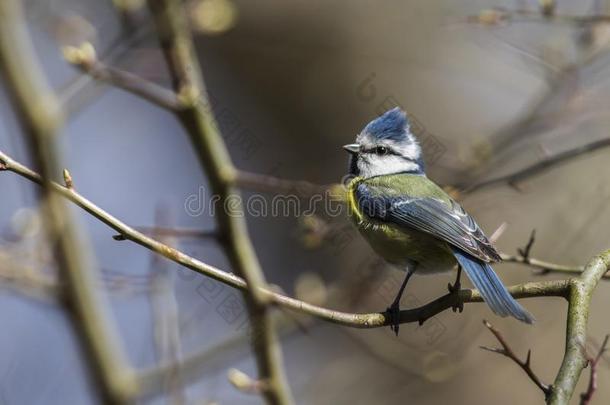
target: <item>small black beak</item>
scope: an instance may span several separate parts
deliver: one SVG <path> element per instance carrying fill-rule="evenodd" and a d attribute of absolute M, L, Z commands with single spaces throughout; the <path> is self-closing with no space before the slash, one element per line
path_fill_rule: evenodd
<path fill-rule="evenodd" d="M 343 146 L 344 149 L 348 152 L 352 154 L 355 154 L 359 153 L 361 148 L 360 144 L 355 143 L 353 144 L 348 144 Z"/>

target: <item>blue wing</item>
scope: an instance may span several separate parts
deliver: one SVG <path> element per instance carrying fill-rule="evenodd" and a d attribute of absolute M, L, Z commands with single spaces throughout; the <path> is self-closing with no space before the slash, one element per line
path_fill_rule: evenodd
<path fill-rule="evenodd" d="M 501 260 L 498 253 L 471 216 L 467 214 L 459 204 L 452 200 L 449 204 L 434 198 L 395 196 L 385 191 L 384 187 L 372 186 L 361 183 L 356 190 L 356 197 L 359 205 L 364 214 L 371 218 L 404 226 L 424 232 L 436 237 L 485 262 L 496 262 Z"/>
<path fill-rule="evenodd" d="M 491 309 L 500 317 L 510 315 L 526 323 L 532 323 L 534 319 L 509 293 L 489 263 L 501 260 L 498 253 L 471 216 L 467 214 L 459 204 L 452 200 L 448 204 L 440 200 L 432 198 L 397 196 L 386 192 L 381 188 L 360 183 L 356 190 L 356 197 L 360 208 L 364 214 L 373 219 L 415 229 L 429 234 L 449 244 L 457 260 Z"/>

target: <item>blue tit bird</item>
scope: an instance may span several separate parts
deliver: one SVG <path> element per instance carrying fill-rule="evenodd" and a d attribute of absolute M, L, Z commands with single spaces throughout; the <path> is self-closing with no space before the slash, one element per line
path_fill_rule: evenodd
<path fill-rule="evenodd" d="M 398 335 L 399 302 L 409 279 L 414 273 L 427 274 L 450 271 L 458 266 L 456 281 L 450 291 L 459 291 L 461 270 L 462 268 L 494 313 L 502 317 L 511 316 L 529 324 L 535 320 L 509 293 L 490 265 L 501 260 L 500 255 L 471 216 L 443 190 L 426 176 L 421 148 L 411 131 L 406 113 L 395 107 L 369 123 L 356 138 L 356 143 L 345 145 L 344 149 L 351 154 L 349 167 L 350 175 L 355 176 L 348 184 L 348 199 L 350 216 L 360 232 L 376 252 L 388 262 L 406 271 L 406 275 L 395 299 L 387 311 L 391 319 L 391 328 Z"/>

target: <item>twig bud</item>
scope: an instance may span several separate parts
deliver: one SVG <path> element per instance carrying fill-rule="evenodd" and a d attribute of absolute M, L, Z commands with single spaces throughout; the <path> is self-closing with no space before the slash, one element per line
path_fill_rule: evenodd
<path fill-rule="evenodd" d="M 243 392 L 250 393 L 259 393 L 263 389 L 264 385 L 260 380 L 255 380 L 250 377 L 246 374 L 238 369 L 233 368 L 228 371 L 227 377 L 229 381 L 234 387 Z"/>
<path fill-rule="evenodd" d="M 65 60 L 70 63 L 76 65 L 86 67 L 90 67 L 95 63 L 97 58 L 95 49 L 90 42 L 83 42 L 79 47 L 71 46 L 66 46 L 62 47 L 62 53 Z"/>
<path fill-rule="evenodd" d="M 70 172 L 66 169 L 63 170 L 63 175 L 65 187 L 69 189 L 73 189 L 73 180 Z"/>

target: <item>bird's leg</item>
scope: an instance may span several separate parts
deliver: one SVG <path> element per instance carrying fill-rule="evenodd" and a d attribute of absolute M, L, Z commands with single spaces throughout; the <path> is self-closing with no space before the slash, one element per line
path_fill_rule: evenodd
<path fill-rule="evenodd" d="M 458 264 L 457 274 L 456 279 L 453 285 L 449 283 L 448 285 L 448 289 L 451 294 L 453 294 L 458 295 L 461 288 L 461 284 L 460 281 L 462 269 L 461 265 Z M 462 312 L 464 307 L 462 302 L 458 299 L 458 302 L 453 305 L 452 308 L 453 312 L 459 311 L 460 313 Z"/>
<path fill-rule="evenodd" d="M 460 282 L 462 269 L 461 265 L 458 264 L 457 274 L 455 282 L 453 284 L 449 283 L 448 285 L 448 289 L 450 293 L 452 293 L 461 289 L 461 284 Z"/>
<path fill-rule="evenodd" d="M 393 332 L 398 336 L 400 320 L 400 301 L 403 294 L 406 286 L 410 278 L 415 271 L 415 267 L 411 266 L 407 271 L 405 277 L 403 281 L 396 297 L 390 307 L 387 308 L 386 313 L 388 313 L 390 318 L 390 327 Z"/>

